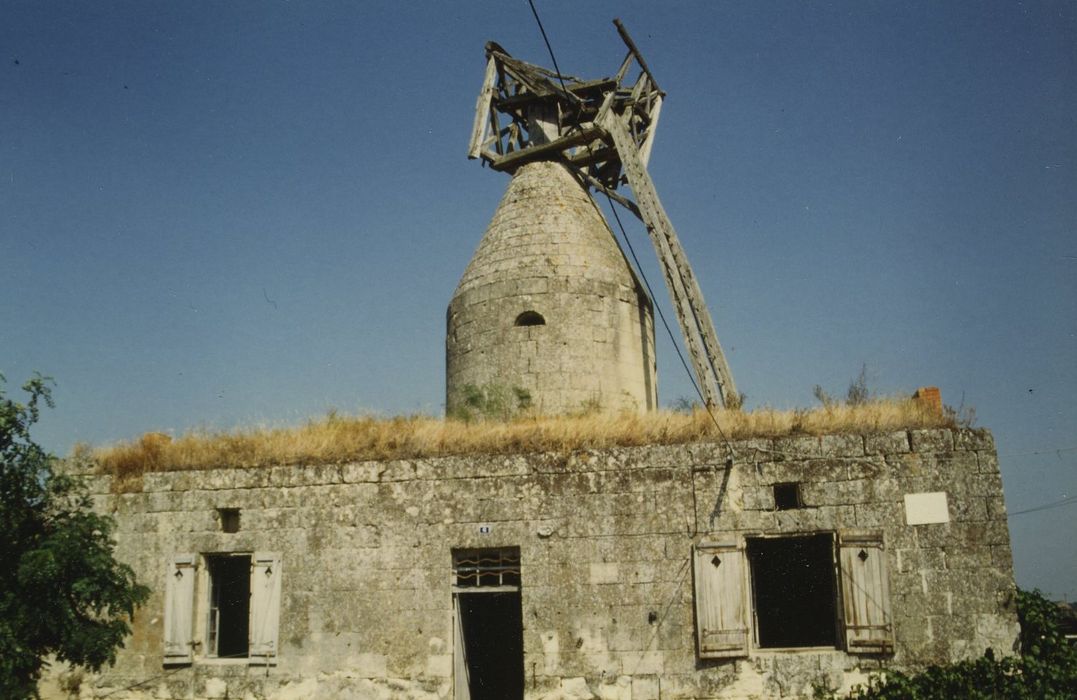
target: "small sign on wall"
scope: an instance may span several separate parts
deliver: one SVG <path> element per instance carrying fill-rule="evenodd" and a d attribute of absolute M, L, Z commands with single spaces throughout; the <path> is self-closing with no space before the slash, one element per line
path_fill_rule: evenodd
<path fill-rule="evenodd" d="M 926 492 L 924 493 L 906 494 L 904 497 L 907 525 L 913 525 L 944 523 L 949 522 L 948 500 L 946 492 Z"/>
<path fill-rule="evenodd" d="M 491 530 L 491 525 L 479 525 L 478 530 L 479 534 L 485 535 L 490 534 Z"/>

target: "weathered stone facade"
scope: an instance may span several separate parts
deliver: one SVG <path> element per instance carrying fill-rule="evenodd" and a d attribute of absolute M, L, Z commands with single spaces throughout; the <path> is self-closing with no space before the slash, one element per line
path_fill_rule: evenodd
<path fill-rule="evenodd" d="M 82 682 L 82 697 L 144 698 L 452 698 L 461 671 L 453 656 L 461 643 L 454 622 L 453 551 L 517 547 L 524 697 L 633 699 L 804 697 L 815 684 L 844 688 L 887 666 L 905 669 L 1012 650 L 1017 632 L 1008 530 L 993 439 L 983 430 L 922 430 L 871 436 L 846 435 L 585 451 L 570 454 L 446 457 L 397 461 L 145 474 L 141 491 L 113 494 L 109 477 L 89 476 L 97 508 L 116 517 L 119 555 L 154 589 L 115 668 Z M 694 546 L 716 541 L 759 543 L 756 536 L 831 535 L 837 543 L 865 531 L 879 537 L 889 597 L 886 634 L 892 643 L 883 653 L 851 654 L 841 634 L 832 644 L 792 650 L 760 648 L 758 626 L 750 621 L 745 652 L 738 658 L 700 659 L 695 607 L 701 572 L 692 570 Z M 195 589 L 193 663 L 164 666 L 165 593 L 176 553 L 194 553 L 198 571 L 217 554 L 273 551 L 280 583 L 279 630 L 272 665 L 206 658 L 206 590 Z M 907 503 L 907 495 L 944 493 L 944 512 L 926 516 L 943 522 L 908 525 L 923 515 Z M 799 503 L 777 510 L 774 486 L 797 483 Z M 223 523 L 221 509 L 239 509 L 239 522 Z"/>
<path fill-rule="evenodd" d="M 575 412 L 597 405 L 607 410 L 653 410 L 657 403 L 652 306 L 591 196 L 561 163 L 537 162 L 522 166 L 514 176 L 450 302 L 447 315 L 447 410 L 451 413 L 464 405 L 467 388 L 494 385 L 526 391 L 534 408 L 544 414 Z"/>

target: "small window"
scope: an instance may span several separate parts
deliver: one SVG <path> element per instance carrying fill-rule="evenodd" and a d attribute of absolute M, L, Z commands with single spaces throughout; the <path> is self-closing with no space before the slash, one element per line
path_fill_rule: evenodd
<path fill-rule="evenodd" d="M 747 539 L 747 551 L 750 569 L 757 644 L 759 648 L 834 647 L 838 644 L 837 590 L 835 572 L 835 554 L 834 539 L 831 534 Z"/>
<path fill-rule="evenodd" d="M 249 653 L 249 636 L 251 581 L 251 557 L 247 555 L 221 555 L 206 557 L 209 579 L 209 598 L 206 643 L 206 656 L 221 658 L 247 658 Z"/>
<path fill-rule="evenodd" d="M 520 583 L 520 548 L 510 548 L 470 550 L 457 550 L 453 552 L 454 584 L 458 587 L 496 587 L 511 586 L 518 587 Z"/>
<path fill-rule="evenodd" d="M 236 508 L 219 508 L 217 510 L 221 531 L 225 533 L 235 533 L 239 531 L 240 527 L 240 509 Z"/>
<path fill-rule="evenodd" d="M 528 310 L 518 315 L 515 320 L 514 325 L 518 327 L 525 326 L 539 326 L 547 324 L 544 318 L 540 313 L 532 310 Z"/>
<path fill-rule="evenodd" d="M 778 510 L 788 510 L 802 508 L 802 503 L 800 497 L 800 493 L 799 484 L 795 482 L 783 483 L 775 484 L 773 488 L 775 507 Z"/>

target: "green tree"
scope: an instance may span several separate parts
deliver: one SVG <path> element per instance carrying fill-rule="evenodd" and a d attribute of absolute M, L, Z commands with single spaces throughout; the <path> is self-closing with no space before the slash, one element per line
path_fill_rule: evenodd
<path fill-rule="evenodd" d="M 56 460 L 30 438 L 30 427 L 39 420 L 41 405 L 53 406 L 49 379 L 36 374 L 21 387 L 30 397 L 26 403 L 15 402 L 4 394 L 5 380 L 0 374 L 0 697 L 13 699 L 35 697 L 37 683 L 48 656 L 95 671 L 113 662 L 129 630 L 135 608 L 148 598 L 149 589 L 137 583 L 131 568 L 115 560 L 111 519 L 92 512 L 88 495 L 75 478 L 56 471 Z"/>

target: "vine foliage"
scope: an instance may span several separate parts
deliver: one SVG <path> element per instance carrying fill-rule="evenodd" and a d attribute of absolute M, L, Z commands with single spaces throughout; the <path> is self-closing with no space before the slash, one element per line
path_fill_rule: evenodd
<path fill-rule="evenodd" d="M 1077 650 L 1067 642 L 1061 627 L 1061 615 L 1058 605 L 1048 600 L 1038 590 L 1018 592 L 1018 613 L 1021 626 L 1020 655 L 997 659 L 990 648 L 982 658 L 953 664 L 930 667 L 921 673 L 909 674 L 893 671 L 872 678 L 867 687 L 857 686 L 848 697 L 860 700 L 949 700 L 955 698 L 979 700 L 1070 700 L 1077 697 Z M 834 697 L 829 692 L 816 690 L 816 698 Z"/>

